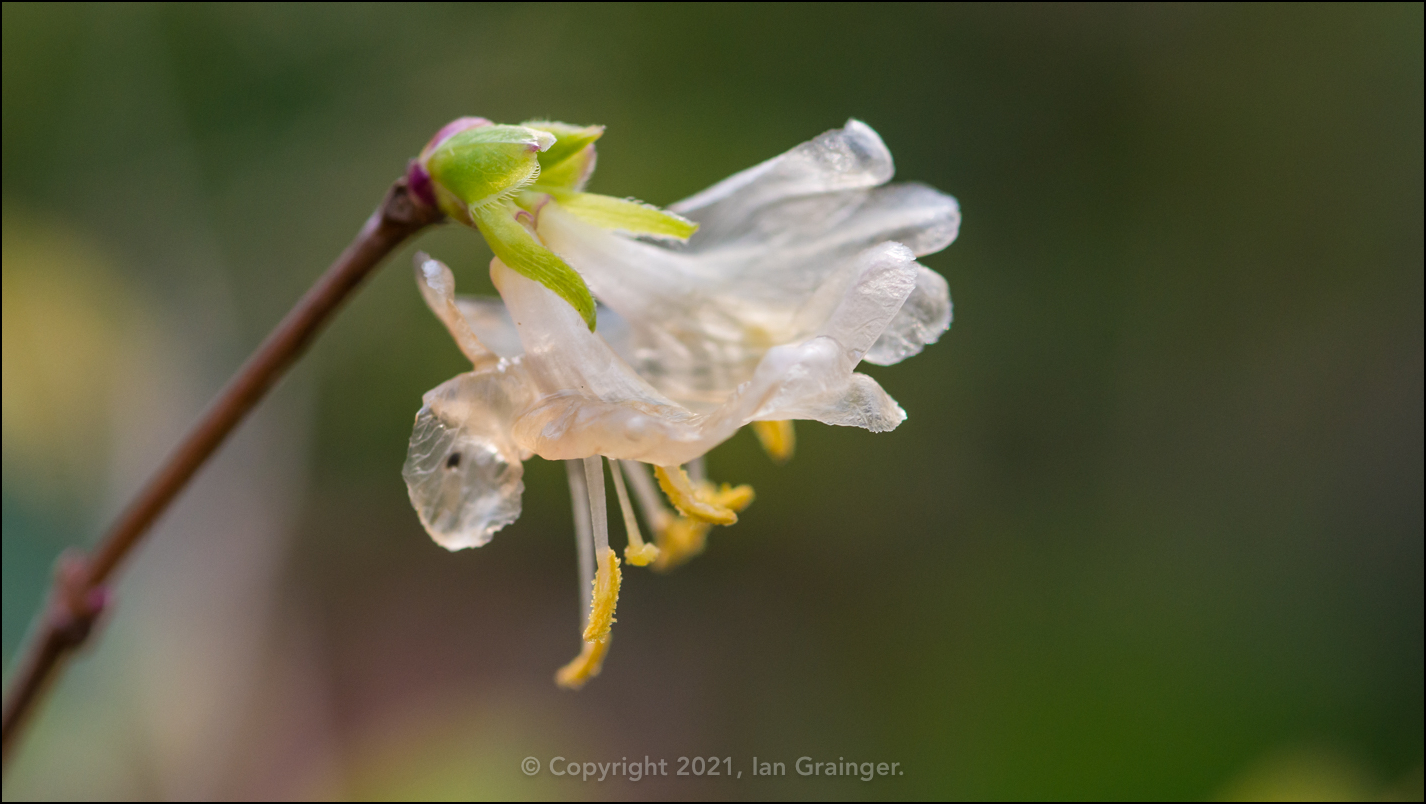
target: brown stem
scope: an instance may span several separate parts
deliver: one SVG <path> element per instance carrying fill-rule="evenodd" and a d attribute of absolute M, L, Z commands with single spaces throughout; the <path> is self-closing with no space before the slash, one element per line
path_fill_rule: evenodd
<path fill-rule="evenodd" d="M 5 694 L 3 709 L 3 754 L 6 766 L 26 716 L 67 655 L 84 643 L 109 599 L 103 584 L 209 457 L 305 349 L 321 326 L 377 265 L 406 239 L 442 218 L 441 213 L 413 198 L 405 178 L 396 181 L 353 241 L 270 334 L 226 386 L 171 455 L 116 520 L 90 558 L 76 550 L 66 552 L 57 563 L 55 582 Z"/>

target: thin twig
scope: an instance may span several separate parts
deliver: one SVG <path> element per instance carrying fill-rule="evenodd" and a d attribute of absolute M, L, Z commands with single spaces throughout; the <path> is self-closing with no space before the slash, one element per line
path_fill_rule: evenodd
<path fill-rule="evenodd" d="M 6 767 L 26 717 L 66 657 L 85 641 L 110 600 L 104 584 L 127 555 L 224 440 L 295 361 L 327 319 L 381 261 L 410 236 L 443 218 L 440 212 L 412 198 L 405 178 L 398 180 L 353 241 L 256 350 L 110 528 L 91 558 L 76 549 L 66 552 L 58 561 L 52 589 L 5 694 L 3 709 L 3 754 Z"/>

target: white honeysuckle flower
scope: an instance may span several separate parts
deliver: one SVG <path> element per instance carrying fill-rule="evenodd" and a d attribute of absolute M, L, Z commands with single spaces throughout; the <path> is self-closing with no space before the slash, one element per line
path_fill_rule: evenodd
<path fill-rule="evenodd" d="M 583 653 L 556 676 L 563 686 L 577 687 L 600 670 L 620 582 L 619 561 L 609 547 L 602 460 L 608 457 L 629 540 L 625 555 L 631 564 L 668 568 L 701 550 L 710 525 L 731 523 L 753 497 L 749 487 L 716 487 L 701 478 L 701 456 L 750 423 L 776 458 L 791 454 L 791 420 L 808 419 L 880 432 L 896 427 L 906 415 L 874 380 L 853 370 L 864 359 L 888 365 L 918 352 L 948 328 L 951 308 L 945 281 L 914 258 L 944 248 L 955 236 L 960 216 L 955 200 L 922 184 L 885 185 L 892 173 L 890 154 L 872 129 L 857 120 L 674 205 L 675 216 L 636 202 L 583 193 L 600 129 L 545 123 L 498 127 L 480 121 L 474 147 L 494 142 L 504 149 L 492 157 L 460 153 L 440 163 L 440 134 L 421 161 L 446 211 L 479 227 L 497 254 L 489 269 L 502 301 L 455 297 L 453 274 L 440 262 L 418 254 L 416 275 L 424 297 L 475 367 L 424 395 L 404 471 L 413 504 L 432 538 L 449 549 L 479 546 L 520 515 L 522 462 L 533 455 L 570 461 L 585 616 Z M 441 164 L 484 165 L 474 192 L 453 192 L 467 174 L 445 183 Z M 625 482 L 625 474 L 658 545 L 643 543 Z M 658 497 L 646 463 L 681 516 L 671 513 Z M 516 178 L 490 178 L 496 157 Z M 597 316 L 580 291 L 607 305 Z"/>

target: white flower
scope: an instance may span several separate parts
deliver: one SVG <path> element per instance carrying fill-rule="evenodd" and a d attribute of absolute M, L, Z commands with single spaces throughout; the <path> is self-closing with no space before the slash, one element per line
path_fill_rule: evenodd
<path fill-rule="evenodd" d="M 892 175 L 891 156 L 872 128 L 854 121 L 671 207 L 700 227 L 685 243 L 680 219 L 647 207 L 528 181 L 507 202 L 508 215 L 538 247 L 574 269 L 608 311 L 591 332 L 589 315 L 535 272 L 511 270 L 498 250 L 490 272 L 504 303 L 455 297 L 453 277 L 445 266 L 420 254 L 417 273 L 423 294 L 475 367 L 424 395 L 404 472 L 413 503 L 434 540 L 450 549 L 478 546 L 520 515 L 522 461 L 532 456 L 583 462 L 570 465 L 585 589 L 590 588 L 584 652 L 558 676 L 562 685 L 577 686 L 597 672 L 606 648 L 619 581 L 618 560 L 608 546 L 602 456 L 609 458 L 630 541 L 629 563 L 667 566 L 699 550 L 709 524 L 730 524 L 752 497 L 748 487 L 715 489 L 697 476 L 700 457 L 748 423 L 763 423 L 758 432 L 774 452 L 791 450 L 790 420 L 809 419 L 879 432 L 897 427 L 906 414 L 874 380 L 853 370 L 862 359 L 888 365 L 918 352 L 948 328 L 951 309 L 945 281 L 914 258 L 946 247 L 955 238 L 960 216 L 954 199 L 920 184 L 885 185 Z M 621 472 L 626 472 L 663 552 L 641 540 Z M 641 464 L 650 464 L 682 518 L 668 514 Z M 487 207 L 471 213 L 488 237 L 493 213 Z"/>

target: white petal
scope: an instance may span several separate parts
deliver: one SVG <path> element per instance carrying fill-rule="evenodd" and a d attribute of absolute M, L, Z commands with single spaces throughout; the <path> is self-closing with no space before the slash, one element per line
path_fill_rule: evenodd
<path fill-rule="evenodd" d="M 843 128 L 829 131 L 774 158 L 736 174 L 701 192 L 671 206 L 672 211 L 697 220 L 713 229 L 734 226 L 751 217 L 766 204 L 789 197 L 876 186 L 889 180 L 894 172 L 891 154 L 875 131 L 863 122 L 852 119 Z"/>
<path fill-rule="evenodd" d="M 836 237 L 855 252 L 885 240 L 903 242 L 920 256 L 942 250 L 954 240 L 961 220 L 955 199 L 922 184 L 903 184 L 872 190 L 888 181 L 893 173 L 891 155 L 877 134 L 862 122 L 853 120 L 843 129 L 830 131 L 782 155 L 736 175 L 669 208 L 701 224 L 686 248 L 690 254 L 722 249 L 734 244 L 766 248 Z"/>
<path fill-rule="evenodd" d="M 573 459 L 597 454 L 648 461 L 647 452 L 671 438 L 685 441 L 698 435 L 678 432 L 679 426 L 694 418 L 690 411 L 668 400 L 634 372 L 598 334 L 589 332 L 577 313 L 542 284 L 517 274 L 497 259 L 492 261 L 491 275 L 512 314 L 524 346 L 523 367 L 537 400 L 513 424 L 517 444 L 548 459 Z"/>
<path fill-rule="evenodd" d="M 498 297 L 478 296 L 460 296 L 455 298 L 455 304 L 473 332 L 489 349 L 502 358 L 512 358 L 524 353 L 518 331 L 502 299 Z M 630 327 L 622 317 L 606 306 L 601 305 L 596 308 L 598 333 L 627 361 L 630 345 Z"/>
<path fill-rule="evenodd" d="M 915 288 L 918 266 L 908 248 L 889 242 L 864 253 L 858 261 L 861 267 L 856 280 L 821 324 L 817 337 L 796 347 L 779 347 L 770 351 L 759 366 L 758 376 L 768 372 L 784 377 L 777 384 L 777 391 L 753 415 L 757 420 L 815 419 L 824 423 L 862 427 L 877 432 L 892 429 L 905 419 L 905 412 L 869 377 L 851 371 L 892 321 Z M 841 353 L 830 352 L 835 346 Z"/>
<path fill-rule="evenodd" d="M 670 246 L 690 255 L 743 262 L 753 260 L 782 271 L 814 265 L 836 255 L 855 252 L 884 241 L 902 242 L 919 255 L 938 252 L 951 243 L 959 232 L 960 214 L 956 199 L 920 183 L 906 183 L 816 195 L 793 197 L 768 204 L 741 226 L 715 235 L 715 230 L 699 229 L 684 247 Z M 757 275 L 762 271 L 748 267 L 739 273 Z"/>
<path fill-rule="evenodd" d="M 946 280 L 938 273 L 918 265 L 915 288 L 898 313 L 864 357 L 865 361 L 878 365 L 892 365 L 918 353 L 928 344 L 935 343 L 950 326 L 952 318 L 952 305 Z"/>
<path fill-rule="evenodd" d="M 455 304 L 470 328 L 485 345 L 502 358 L 513 358 L 523 352 L 514 323 L 500 298 L 494 297 L 460 296 L 455 299 Z"/>
<path fill-rule="evenodd" d="M 863 253 L 857 260 L 858 270 L 855 281 L 829 315 L 820 324 L 817 334 L 834 338 L 847 349 L 851 363 L 848 370 L 859 361 L 898 312 L 915 287 L 917 263 L 909 249 L 899 243 L 885 243 Z"/>
<path fill-rule="evenodd" d="M 960 216 L 956 200 L 922 184 L 871 186 L 890 177 L 890 159 L 878 137 L 863 124 L 853 123 L 729 180 L 677 207 L 704 225 L 686 246 L 666 246 L 618 236 L 581 222 L 552 203 L 539 216 L 539 236 L 584 276 L 594 296 L 622 315 L 632 329 L 629 347 L 618 349 L 633 367 L 669 398 L 702 410 L 721 403 L 730 391 L 750 379 L 759 360 L 771 346 L 806 341 L 857 275 L 859 254 L 887 241 L 903 243 L 918 255 L 943 249 L 957 234 Z M 916 342 L 915 317 L 895 328 Z M 890 340 L 877 356 L 894 353 Z"/>
<path fill-rule="evenodd" d="M 703 454 L 754 419 L 809 419 L 882 431 L 893 428 L 905 418 L 904 412 L 870 378 L 852 372 L 864 352 L 873 344 L 915 286 L 916 265 L 910 250 L 896 244 L 885 244 L 859 257 L 857 278 L 819 324 L 818 332 L 807 341 L 770 348 L 745 382 L 718 407 L 699 414 L 668 399 L 632 370 L 598 335 L 588 331 L 575 311 L 542 285 L 513 272 L 497 260 L 492 263 L 492 275 L 520 331 L 525 350 L 523 365 L 538 398 L 515 420 L 514 438 L 521 447 L 551 460 L 601 455 L 665 465 L 682 464 Z"/>
<path fill-rule="evenodd" d="M 418 286 L 427 305 L 445 325 L 460 349 L 477 368 L 496 363 L 497 357 L 480 339 L 472 329 L 455 302 L 453 274 L 445 264 L 431 258 L 422 251 L 413 255 Z"/>

